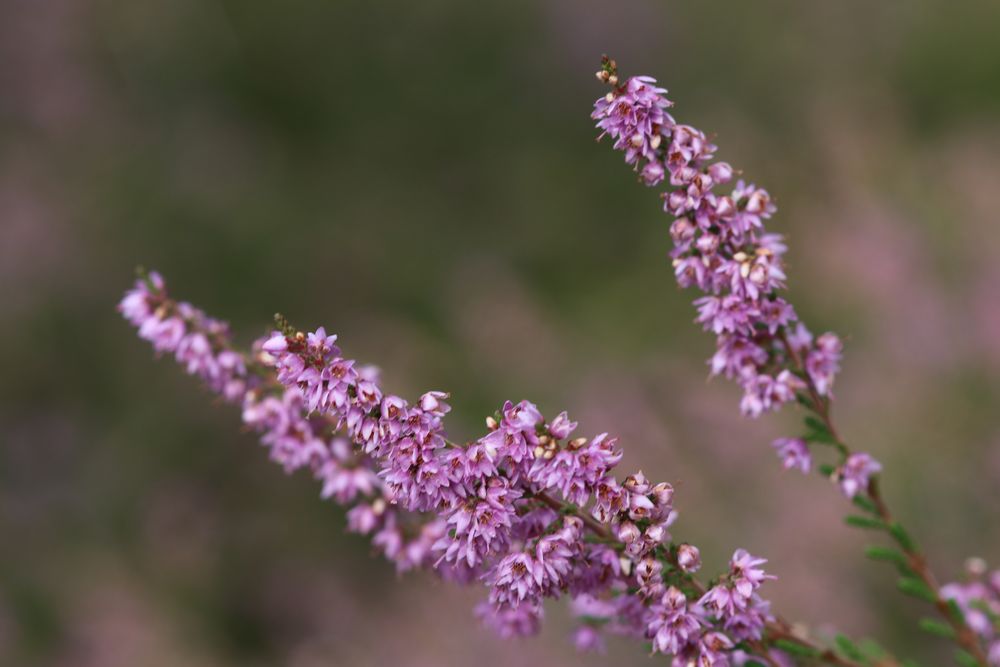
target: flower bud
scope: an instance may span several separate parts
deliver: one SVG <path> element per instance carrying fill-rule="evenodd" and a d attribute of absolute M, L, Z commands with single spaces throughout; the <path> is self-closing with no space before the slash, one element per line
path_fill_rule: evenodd
<path fill-rule="evenodd" d="M 708 172 L 714 181 L 721 184 L 727 183 L 732 179 L 733 173 L 732 167 L 727 162 L 716 162 L 708 167 Z"/>
<path fill-rule="evenodd" d="M 629 491 L 636 494 L 646 494 L 649 490 L 650 485 L 642 472 L 640 471 L 632 475 L 629 475 L 625 480 L 623 486 Z"/>
<path fill-rule="evenodd" d="M 662 571 L 663 566 L 661 562 L 651 556 L 647 556 L 640 560 L 636 568 L 636 576 L 642 580 L 647 580 L 654 577 L 658 577 Z"/>
<path fill-rule="evenodd" d="M 677 552 L 677 562 L 681 570 L 690 573 L 695 572 L 701 567 L 700 554 L 698 547 L 685 543 L 679 546 Z"/>
<path fill-rule="evenodd" d="M 629 500 L 629 516 L 634 520 L 638 520 L 649 517 L 655 507 L 652 501 L 645 495 L 641 495 L 637 493 L 632 493 Z"/>
<path fill-rule="evenodd" d="M 617 528 L 617 536 L 620 541 L 626 544 L 631 544 L 639 539 L 641 535 L 639 528 L 632 521 L 623 521 Z"/>
<path fill-rule="evenodd" d="M 675 243 L 679 243 L 687 241 L 693 238 L 696 232 L 696 228 L 692 222 L 686 217 L 682 217 L 677 219 L 671 224 L 670 233 Z"/>
<path fill-rule="evenodd" d="M 648 544 L 655 545 L 661 544 L 668 535 L 668 533 L 665 525 L 661 523 L 651 525 L 647 528 L 644 534 L 644 539 Z"/>
<path fill-rule="evenodd" d="M 671 505 L 674 492 L 672 485 L 666 482 L 662 482 L 655 485 L 651 491 L 658 506 L 663 507 Z"/>

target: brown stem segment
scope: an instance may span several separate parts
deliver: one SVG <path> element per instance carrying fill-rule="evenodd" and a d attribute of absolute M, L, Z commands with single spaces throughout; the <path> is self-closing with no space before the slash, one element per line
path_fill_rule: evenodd
<path fill-rule="evenodd" d="M 975 633 L 962 618 L 958 618 L 952 613 L 947 600 L 942 597 L 939 585 L 924 556 L 917 547 L 908 541 L 903 541 L 894 537 L 895 541 L 907 559 L 907 564 L 934 595 L 933 604 L 939 613 L 955 632 L 955 642 L 976 659 L 980 666 L 988 667 L 986 656 Z M 796 369 L 805 376 L 811 408 L 819 417 L 833 438 L 844 460 L 850 455 L 851 451 L 838 434 L 831 417 L 829 402 L 821 397 L 808 373 L 797 350 L 791 345 L 784 328 L 780 334 L 780 339 Z M 872 477 L 864 494 L 874 505 L 880 518 L 887 528 L 893 525 L 895 521 L 881 494 L 877 479 Z"/>

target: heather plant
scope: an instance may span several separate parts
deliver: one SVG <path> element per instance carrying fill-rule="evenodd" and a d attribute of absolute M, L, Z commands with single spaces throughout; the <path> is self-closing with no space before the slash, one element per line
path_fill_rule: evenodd
<path fill-rule="evenodd" d="M 637 639 L 679 665 L 918 665 L 870 639 L 816 633 L 783 617 L 765 598 L 774 576 L 763 568 L 767 560 L 735 547 L 726 572 L 703 574 L 699 548 L 670 532 L 678 515 L 672 484 L 616 471 L 623 456 L 618 439 L 606 433 L 580 436 L 567 412 L 546 416 L 530 400 L 508 401 L 485 419 L 485 432 L 474 439 L 456 438 L 447 431 L 450 394 L 431 390 L 409 401 L 384 390 L 377 369 L 351 360 L 323 327 L 304 333 L 278 314 L 274 331 L 243 350 L 235 348 L 226 324 L 171 296 L 158 272 L 142 272 L 118 309 L 159 355 L 170 355 L 214 393 L 241 409 L 243 423 L 258 433 L 271 458 L 288 472 L 305 469 L 321 484 L 321 496 L 347 507 L 348 530 L 365 535 L 401 571 L 423 568 L 450 582 L 485 589 L 476 615 L 505 638 L 537 633 L 547 599 L 566 598 L 578 623 L 573 640 L 581 651 L 602 651 L 608 634 Z M 865 554 L 894 568 L 900 590 L 935 611 L 919 627 L 955 644 L 955 661 L 962 665 L 1000 665 L 1000 570 L 990 572 L 982 560 L 970 559 L 964 580 L 940 586 L 918 544 L 891 511 L 878 486 L 883 467 L 871 455 L 851 448 L 836 428 L 831 409 L 843 345 L 835 333 L 812 334 L 785 298 L 784 239 L 764 226 L 777 209 L 767 191 L 742 179 L 728 163 L 713 160 L 717 148 L 701 130 L 674 121 L 665 91 L 651 77 L 620 78 L 615 61 L 605 58 L 596 77 L 610 88 L 594 105 L 592 119 L 646 186 L 663 188 L 663 209 L 670 217 L 671 257 L 678 285 L 698 290 L 696 321 L 716 336 L 716 352 L 709 361 L 710 373 L 736 381 L 742 389 L 741 412 L 751 419 L 794 402 L 805 412 L 804 429 L 772 443 L 784 469 L 815 472 L 831 481 L 852 505 L 846 523 L 884 537 Z"/>

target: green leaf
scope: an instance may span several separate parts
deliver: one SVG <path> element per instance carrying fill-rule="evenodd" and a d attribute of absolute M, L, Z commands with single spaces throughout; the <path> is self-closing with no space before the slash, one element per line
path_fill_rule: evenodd
<path fill-rule="evenodd" d="M 913 540 L 899 522 L 894 522 L 889 527 L 889 531 L 903 549 L 908 552 L 916 552 L 916 546 Z"/>
<path fill-rule="evenodd" d="M 865 556 L 873 560 L 887 562 L 894 564 L 899 572 L 904 576 L 911 578 L 916 578 L 916 573 L 910 568 L 908 558 L 900 552 L 892 548 L 877 546 L 869 546 L 865 548 Z"/>
<path fill-rule="evenodd" d="M 813 416 L 806 416 L 804 420 L 805 423 L 808 428 L 814 431 L 819 431 L 829 433 L 829 429 L 827 428 L 826 424 L 819 419 Z"/>
<path fill-rule="evenodd" d="M 606 617 L 586 616 L 581 616 L 576 618 L 586 624 L 593 626 L 601 626 L 609 622 L 611 619 Z"/>
<path fill-rule="evenodd" d="M 898 580 L 897 585 L 900 591 L 906 594 L 932 603 L 936 602 L 937 598 L 934 592 L 924 583 L 918 579 L 910 577 L 903 577 Z"/>
<path fill-rule="evenodd" d="M 785 639 L 778 639 L 773 642 L 773 646 L 786 652 L 793 655 L 814 658 L 822 656 L 822 652 L 813 647 Z"/>
<path fill-rule="evenodd" d="M 831 477 L 834 473 L 836 469 L 833 465 L 826 463 L 822 463 L 817 466 L 817 469 L 820 474 L 825 477 Z"/>
<path fill-rule="evenodd" d="M 874 503 L 866 497 L 857 494 L 852 500 L 853 504 L 857 507 L 872 514 L 878 514 L 878 509 Z"/>
<path fill-rule="evenodd" d="M 835 644 L 839 652 L 846 657 L 852 660 L 863 660 L 865 656 L 859 647 L 849 638 L 845 635 L 839 634 L 834 637 Z"/>
<path fill-rule="evenodd" d="M 804 421 L 807 428 L 807 433 L 803 436 L 806 441 L 810 442 L 823 444 L 836 445 L 837 441 L 825 423 L 813 416 L 807 416 Z"/>
<path fill-rule="evenodd" d="M 965 615 L 963 611 L 959 606 L 955 599 L 950 598 L 946 600 L 950 614 L 955 621 L 961 624 L 965 624 Z"/>
<path fill-rule="evenodd" d="M 881 520 L 869 517 L 857 515 L 848 515 L 845 519 L 845 523 L 850 526 L 863 529 L 884 530 L 886 525 Z"/>
<path fill-rule="evenodd" d="M 955 660 L 963 667 L 981 667 L 980 662 L 972 655 L 961 649 L 955 651 Z"/>
<path fill-rule="evenodd" d="M 860 647 L 865 656 L 868 660 L 884 658 L 887 652 L 875 641 L 871 639 L 864 639 L 861 643 Z"/>
<path fill-rule="evenodd" d="M 927 618 L 922 618 L 919 622 L 919 626 L 924 632 L 949 639 L 955 636 L 954 630 L 947 624 L 935 619 Z"/>
<path fill-rule="evenodd" d="M 890 547 L 874 546 L 867 546 L 865 549 L 865 554 L 867 558 L 874 560 L 906 564 L 907 560 L 906 556 L 900 552 Z"/>

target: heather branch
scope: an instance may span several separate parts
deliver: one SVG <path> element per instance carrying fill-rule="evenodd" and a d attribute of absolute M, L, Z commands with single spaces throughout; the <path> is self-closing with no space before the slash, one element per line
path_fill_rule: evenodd
<path fill-rule="evenodd" d="M 289 471 L 308 466 L 324 484 L 324 494 L 346 503 L 368 496 L 347 514 L 353 531 L 374 533 L 374 543 L 402 569 L 422 565 L 454 578 L 450 566 L 431 556 L 455 543 L 439 514 L 443 497 L 429 503 L 422 495 L 441 491 L 424 476 L 419 488 L 406 489 L 406 476 L 414 472 L 384 466 L 401 454 L 384 451 L 382 441 L 406 448 L 413 432 L 434 439 L 445 411 L 444 394 L 432 391 L 411 409 L 400 398 L 383 396 L 369 371 L 351 375 L 354 363 L 340 359 L 326 333 L 300 334 L 279 317 L 280 334 L 254 344 L 252 353 L 235 352 L 226 326 L 187 304 L 170 299 L 159 275 L 149 274 L 124 298 L 120 310 L 161 353 L 169 353 L 226 399 L 244 404 L 244 422 L 260 432 L 274 459 Z M 603 553 L 612 554 L 622 588 L 611 599 L 636 601 L 655 615 L 685 590 L 694 597 L 691 603 L 716 610 L 702 621 L 712 629 L 698 635 L 703 656 L 731 649 L 726 607 L 712 607 L 714 598 L 737 600 L 737 586 L 755 588 L 769 577 L 756 567 L 764 561 L 738 550 L 730 573 L 708 588 L 692 574 L 700 562 L 695 547 L 672 544 L 665 528 L 673 519 L 671 486 L 649 484 L 641 474 L 630 476 L 621 486 L 603 471 L 619 461 L 612 438 L 568 438 L 575 425 L 563 414 L 547 424 L 526 401 L 487 419 L 490 434 L 464 447 L 439 436 L 444 448 L 432 456 L 417 454 L 417 468 L 435 461 L 489 468 L 489 489 L 521 483 L 522 494 L 511 520 L 524 523 L 538 507 L 556 514 L 539 533 L 509 539 L 531 545 L 559 584 L 545 596 L 578 586 L 559 562 L 569 555 L 583 563 Z M 783 622 L 759 616 L 761 641 L 748 636 L 738 645 L 773 666 L 768 647 L 790 643 L 827 664 L 844 664 L 836 656 L 801 639 L 784 636 Z M 486 552 L 479 570 L 495 592 L 506 585 L 504 562 L 532 563 L 531 557 L 505 542 L 498 553 Z M 589 465 L 599 462 L 593 481 L 550 474 L 573 461 Z M 329 400 L 338 390 L 331 382 L 353 377 L 340 396 L 344 410 L 332 410 Z M 516 466 L 509 457 L 518 450 L 517 437 L 527 438 L 523 452 L 527 466 Z M 338 449 L 338 432 L 349 436 L 359 448 Z M 418 520 L 408 541 L 402 535 L 409 516 Z M 596 542 L 578 539 L 575 526 L 593 533 Z M 695 644 L 679 644 L 677 650 L 690 653 Z M 464 512 L 469 501 L 459 499 L 456 512 Z M 593 495 L 596 505 L 584 510 L 586 497 Z M 506 451 L 498 468 L 489 461 Z M 277 363 L 280 383 L 275 382 L 272 367 Z M 369 401 L 372 408 L 356 409 L 361 401 Z M 433 416 L 423 427 L 421 414 Z M 603 583 L 594 593 L 610 592 Z M 474 480 L 464 494 L 480 485 Z"/>
<path fill-rule="evenodd" d="M 975 659 L 980 666 L 987 667 L 987 659 L 975 632 L 969 627 L 962 615 L 955 613 L 948 601 L 941 594 L 941 588 L 928 563 L 926 558 L 892 514 L 881 493 L 877 477 L 873 476 L 862 491 L 872 504 L 884 530 L 888 533 L 906 557 L 906 565 L 927 588 L 931 593 L 930 601 L 941 616 L 954 632 L 954 640 Z M 842 464 L 853 453 L 840 437 L 832 419 L 829 402 L 820 397 L 810 376 L 805 370 L 801 360 L 793 346 L 788 343 L 787 335 L 782 331 L 782 340 L 796 368 L 804 375 L 808 391 L 807 406 L 819 417 L 833 438 L 840 454 Z"/>
<path fill-rule="evenodd" d="M 907 575 L 900 583 L 903 590 L 931 601 L 951 627 L 956 641 L 979 666 L 988 664 L 982 646 L 955 599 L 943 595 L 923 556 L 900 524 L 895 522 L 879 492 L 877 478 L 882 466 L 866 453 L 852 452 L 840 437 L 830 417 L 833 381 L 839 369 L 842 345 L 836 334 L 826 333 L 814 338 L 797 316 L 792 305 L 780 297 L 786 278 L 782 261 L 786 248 L 780 235 L 767 232 L 763 223 L 777 210 L 767 191 L 739 179 L 730 191 L 716 191 L 734 178 L 735 170 L 725 162 L 713 161 L 717 147 L 699 129 L 677 123 L 667 111 L 673 105 L 651 77 L 620 78 L 615 62 L 605 57 L 597 77 L 612 89 L 596 101 L 592 115 L 603 136 L 609 136 L 644 184 L 651 187 L 666 182 L 671 187 L 663 194 L 664 210 L 675 218 L 669 230 L 675 246 L 671 254 L 678 284 L 683 288 L 696 287 L 705 295 L 695 300 L 700 324 L 717 335 L 717 351 L 710 363 L 713 375 L 723 375 L 738 382 L 744 390 L 740 411 L 753 418 L 797 399 L 820 419 L 806 419 L 810 432 L 802 438 L 782 438 L 773 443 L 785 466 L 806 472 L 813 466 L 809 443 L 831 444 L 839 453 L 840 467 L 830 469 L 845 495 L 866 506 L 879 518 L 847 517 L 850 525 L 887 531 L 901 548 Z M 989 602 L 979 598 L 981 589 L 964 591 L 966 605 Z M 939 624 L 923 623 L 924 628 L 941 635 Z M 1000 655 L 999 641 L 990 649 Z M 991 604 L 1000 605 L 994 594 Z"/>

